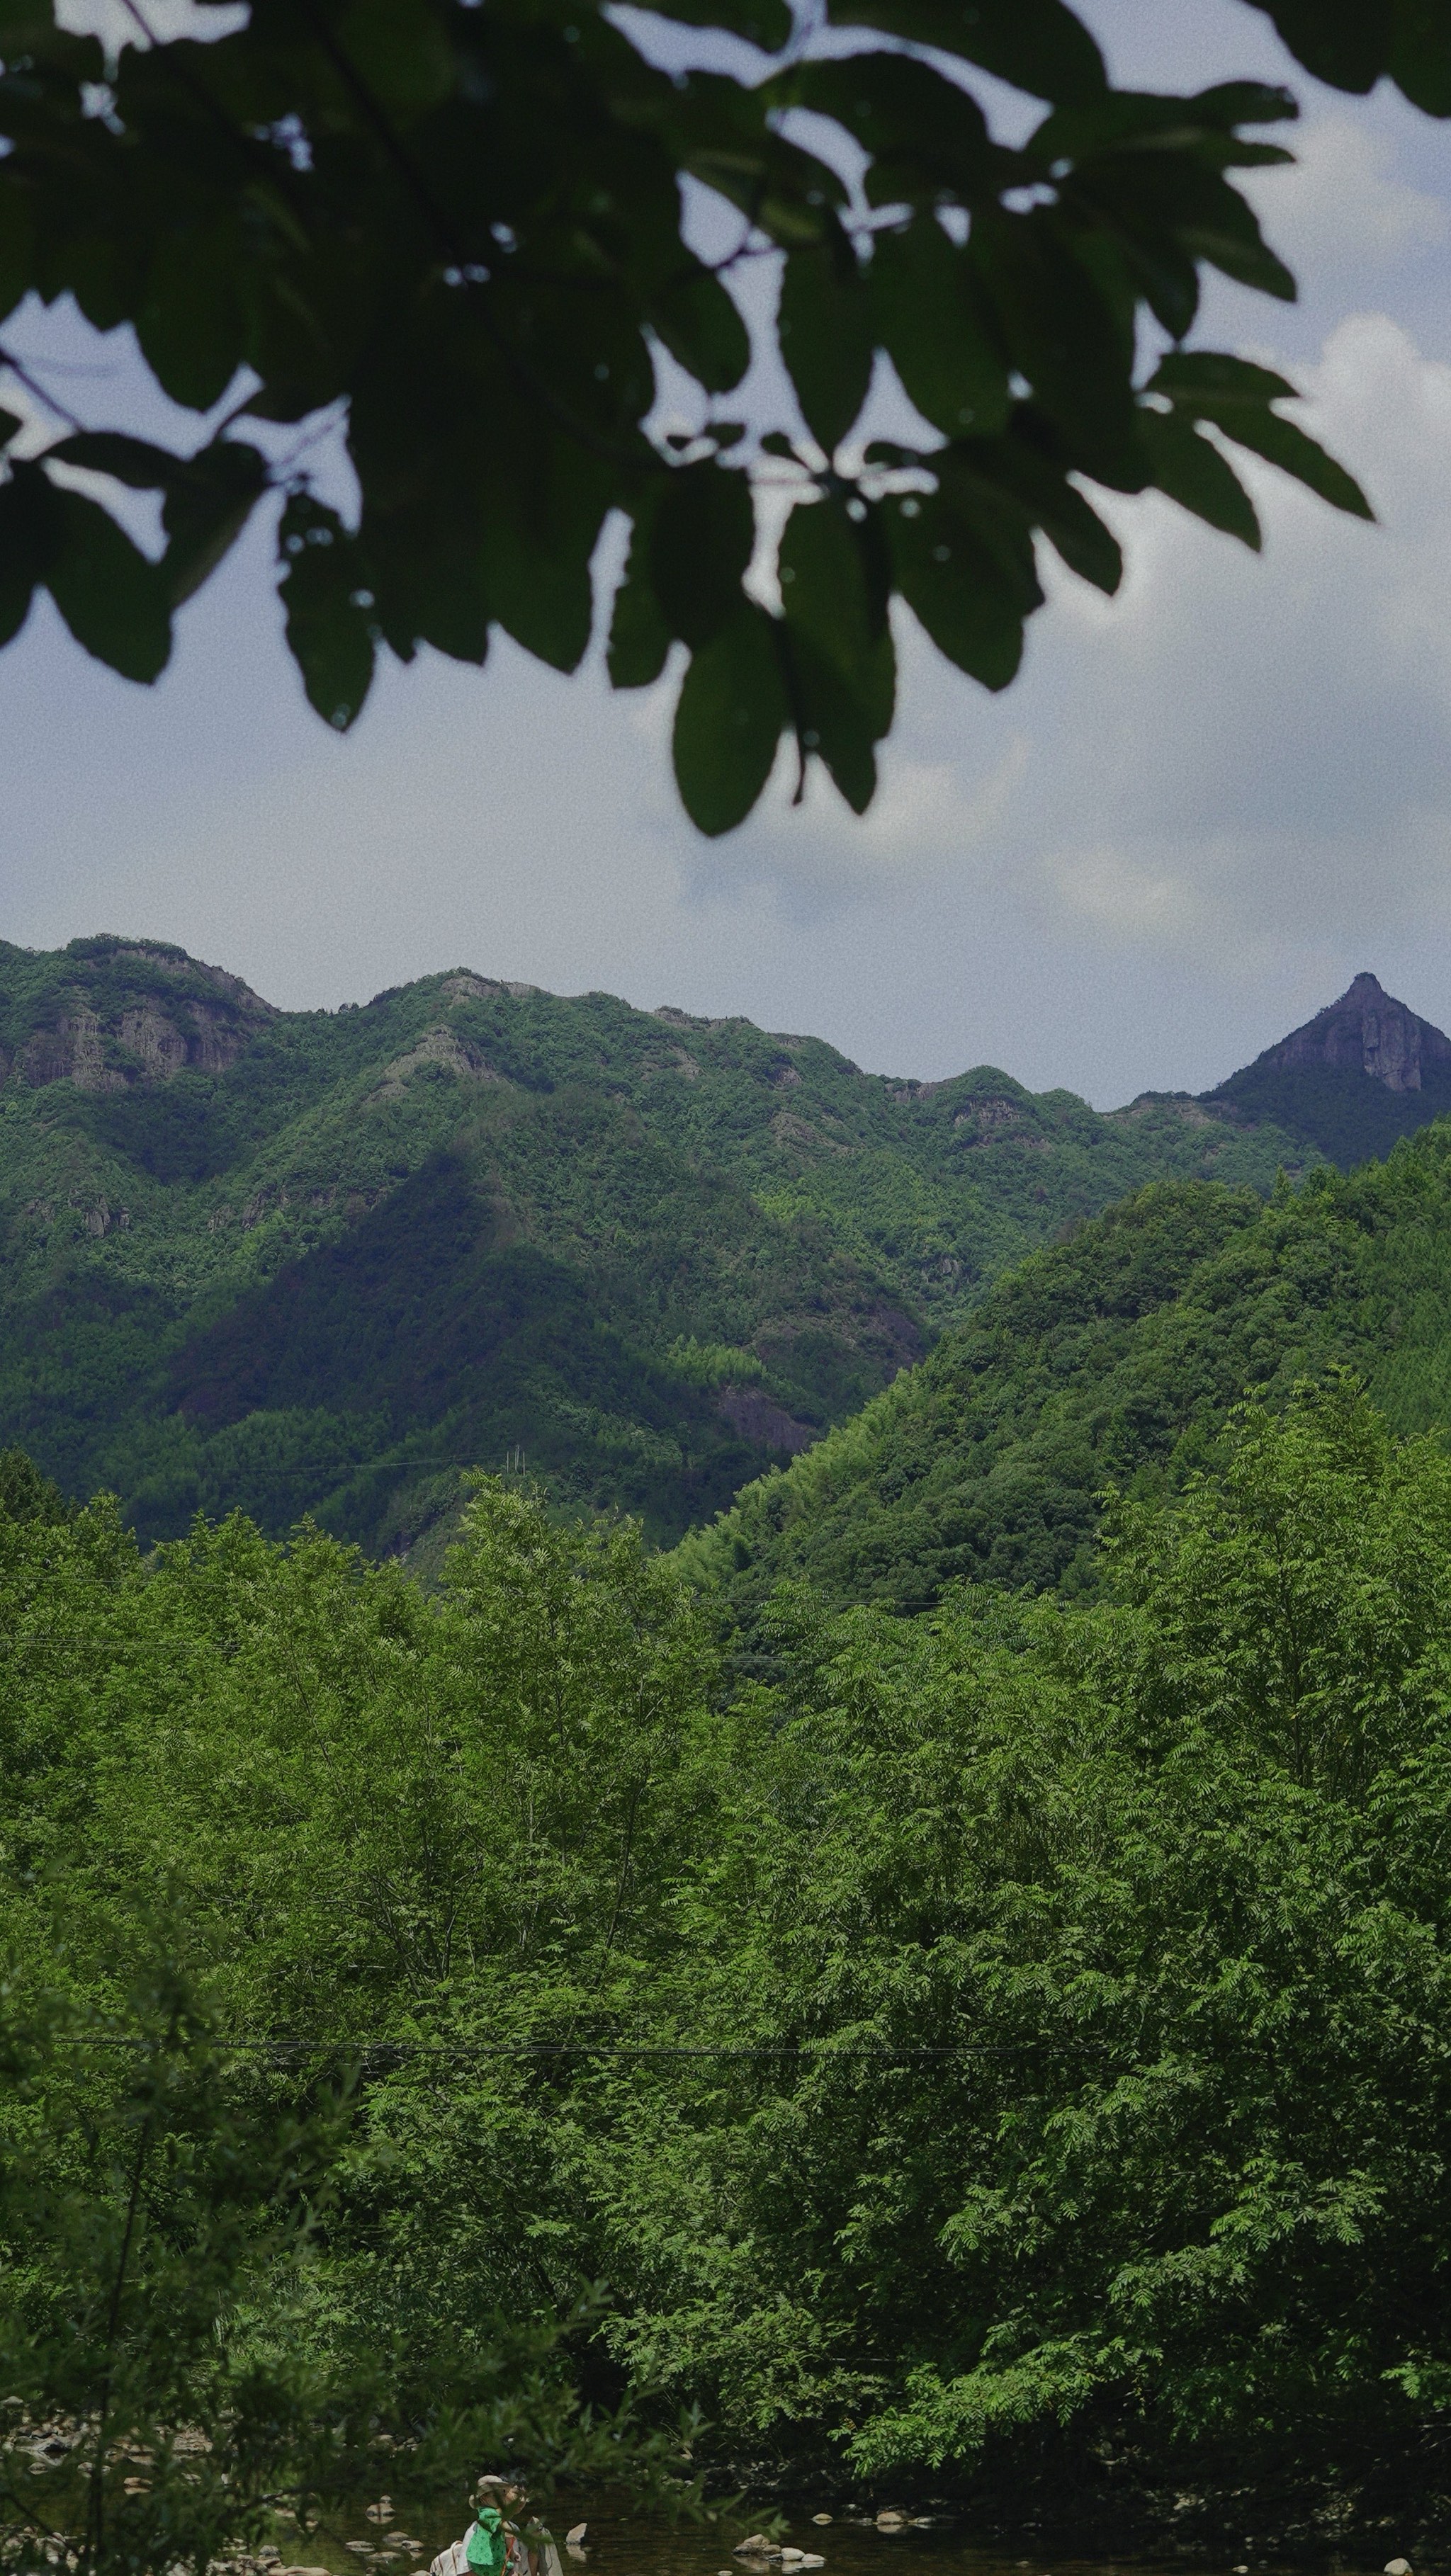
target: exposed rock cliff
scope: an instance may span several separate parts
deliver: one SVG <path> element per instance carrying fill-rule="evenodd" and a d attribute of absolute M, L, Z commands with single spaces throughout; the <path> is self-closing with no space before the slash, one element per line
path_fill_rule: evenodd
<path fill-rule="evenodd" d="M 35 961 L 44 971 L 16 996 L 5 1013 L 7 1045 L 0 1045 L 0 1078 L 39 1088 L 67 1080 L 81 1090 L 108 1092 L 169 1080 L 182 1071 L 218 1074 L 230 1066 L 278 1013 L 239 978 L 163 944 L 100 938 L 73 942 L 67 951 Z"/>
<path fill-rule="evenodd" d="M 1355 1068 L 1385 1084 L 1393 1092 L 1419 1091 L 1423 1084 L 1423 1066 L 1451 1062 L 1451 1038 L 1384 991 L 1375 974 L 1362 971 L 1343 995 L 1257 1060 L 1260 1066 L 1324 1065 Z"/>
<path fill-rule="evenodd" d="M 1362 971 L 1339 998 L 1201 1099 L 1203 1108 L 1241 1125 L 1276 1125 L 1322 1153 L 1344 1170 L 1389 1152 L 1400 1137 L 1451 1111 L 1451 1037 L 1384 990 L 1375 974 Z"/>

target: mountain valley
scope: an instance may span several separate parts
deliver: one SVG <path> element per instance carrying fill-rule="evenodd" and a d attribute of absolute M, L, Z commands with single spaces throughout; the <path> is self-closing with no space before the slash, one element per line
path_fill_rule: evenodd
<path fill-rule="evenodd" d="M 1064 1090 L 1035 1095 L 990 1066 L 935 1084 L 865 1074 L 822 1041 L 590 995 L 568 999 L 456 969 L 333 1012 L 279 1012 L 234 977 L 159 944 L 98 936 L 55 953 L 0 949 L 0 1440 L 21 1446 L 70 1494 L 111 1487 L 146 1541 L 239 1506 L 276 1533 L 307 1513 L 373 1551 L 428 1554 L 474 1467 L 527 1472 L 562 1509 L 625 1508 L 665 1543 L 707 1523 L 764 1470 L 786 1468 L 947 1338 L 991 1328 L 971 1321 L 1012 1266 L 1150 1183 L 1216 1184 L 1244 1229 L 1283 1169 L 1296 1179 L 1352 1151 L 1363 1129 L 1414 1125 L 1451 1099 L 1451 1045 L 1366 979 L 1283 1047 L 1205 1097 L 1151 1095 L 1104 1115 Z"/>

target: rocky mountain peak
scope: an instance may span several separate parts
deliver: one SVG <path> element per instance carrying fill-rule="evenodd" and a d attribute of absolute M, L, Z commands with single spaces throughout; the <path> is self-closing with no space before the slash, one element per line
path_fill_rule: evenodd
<path fill-rule="evenodd" d="M 73 941 L 62 952 L 30 952 L 4 947 L 7 991 L 0 992 L 0 1080 L 35 1089 L 67 1081 L 80 1090 L 108 1092 L 164 1083 L 185 1071 L 224 1072 L 279 1014 L 240 978 L 194 958 L 173 944 L 103 935 Z"/>
<path fill-rule="evenodd" d="M 1257 1060 L 1260 1067 L 1323 1065 L 1358 1069 L 1396 1093 L 1420 1091 L 1425 1066 L 1451 1063 L 1451 1038 L 1386 992 L 1373 972 L 1357 973 L 1347 991 Z"/>

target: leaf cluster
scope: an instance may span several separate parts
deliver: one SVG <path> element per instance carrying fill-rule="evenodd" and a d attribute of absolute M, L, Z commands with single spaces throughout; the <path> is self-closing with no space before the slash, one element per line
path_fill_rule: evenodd
<path fill-rule="evenodd" d="M 761 793 L 785 737 L 862 812 L 895 708 L 898 600 L 951 662 L 992 690 L 1012 680 L 1041 590 L 1039 544 L 1107 592 L 1121 579 L 1119 542 L 1082 487 L 1155 490 L 1255 547 L 1260 525 L 1231 453 L 1263 457 L 1345 511 L 1370 515 L 1360 488 L 1283 409 L 1295 387 L 1237 356 L 1187 347 L 1206 268 L 1276 297 L 1295 291 L 1234 177 L 1290 156 L 1258 134 L 1297 112 L 1283 89 L 1234 81 L 1188 96 L 1115 91 L 1091 34 L 1063 0 L 835 0 L 819 45 L 780 0 L 671 0 L 658 14 L 745 40 L 750 70 L 660 69 L 599 0 L 253 0 L 240 28 L 103 49 L 57 24 L 49 0 L 8 0 L 0 32 L 0 314 L 69 295 L 98 332 L 129 326 L 160 390 L 210 423 L 189 452 L 97 425 L 36 441 L 6 414 L 10 462 L 0 493 L 0 642 L 45 587 L 80 643 L 132 679 L 152 681 L 168 659 L 173 613 L 211 574 L 267 494 L 283 495 L 276 535 L 287 640 L 314 708 L 340 731 L 354 723 L 382 649 L 408 662 L 422 645 L 480 664 L 496 627 L 560 671 L 578 667 L 593 631 L 595 561 L 607 520 L 626 523 L 629 549 L 610 612 L 609 671 L 617 688 L 652 684 L 679 648 L 674 767 L 687 812 L 711 835 L 739 824 Z M 1445 6 L 1376 14 L 1301 0 L 1271 13 L 1291 50 L 1321 77 L 1360 89 L 1387 71 L 1420 106 L 1444 113 Z M 796 409 L 782 421 L 719 415 L 765 353 L 783 366 Z M 1000 142 L 970 84 L 975 73 L 1011 85 L 1046 110 L 1021 142 Z M 161 544 L 148 554 L 97 493 L 155 494 Z M 319 486 L 311 451 L 340 436 L 358 498 L 350 517 Z M 892 372 L 917 435 L 873 436 L 873 395 Z M 691 204 L 708 200 L 726 247 L 706 261 L 686 238 Z M 742 281 L 763 262 L 776 276 L 774 318 L 763 330 Z M 686 390 L 686 428 L 665 425 L 665 370 Z"/>

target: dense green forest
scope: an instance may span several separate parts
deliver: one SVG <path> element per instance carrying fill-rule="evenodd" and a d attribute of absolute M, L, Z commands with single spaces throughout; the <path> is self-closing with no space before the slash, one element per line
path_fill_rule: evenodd
<path fill-rule="evenodd" d="M 626 1507 L 664 1538 L 712 1516 L 766 1462 L 798 1452 L 920 1356 L 1022 1252 L 1158 1174 L 1208 1175 L 1267 1191 L 1278 1167 L 1316 1158 L 1286 1130 L 1166 1099 L 1103 1117 L 1066 1091 L 1035 1096 L 990 1067 L 936 1085 L 865 1075 L 824 1042 L 587 995 L 571 1001 L 459 970 L 336 1012 L 275 1012 L 235 978 L 157 945 L 97 937 L 51 953 L 0 947 L 0 1435 L 21 1444 L 73 1495 L 113 1489 L 145 1537 L 180 1536 L 194 1511 L 243 1506 L 275 1535 L 306 1511 L 373 1550 L 406 1550 L 458 1505 L 464 1467 L 524 1460 L 561 1507 Z"/>
<path fill-rule="evenodd" d="M 916 1094 L 862 1075 L 816 1042 L 441 978 L 355 1012 L 290 1021 L 212 970 L 104 944 L 15 968 L 5 1027 L 7 1422 L 39 1436 L 0 1466 L 0 2506 L 23 2560 L 62 2530 L 88 2576 L 195 2567 L 378 2482 L 420 2492 L 488 2451 L 551 2481 L 631 2478 L 640 2494 L 952 2495 L 983 2523 L 1243 2543 L 1247 2495 L 1262 2539 L 1446 2532 L 1446 1837 L 1451 1810 L 1451 1127 L 1403 1139 L 1386 1164 L 1271 1181 L 1251 1158 L 1285 1136 L 1162 1103 L 1111 1119 L 984 1074 Z M 866 1392 L 864 1408 L 663 1553 L 762 1450 L 768 1418 L 821 1430 Z M 404 1455 L 432 1459 L 458 1543 L 402 1562 Z M 560 1447 L 443 1484 L 442 1446 L 555 1419 Z M 1168 1141 L 1189 1165 L 1104 1206 L 1097 1179 Z M 123 1499 L 71 1500 L 87 1459 L 142 1457 Z M 599 1467 L 603 1390 L 635 1434 L 635 1482 Z M 309 1477 L 329 1511 L 277 1534 Z M 357 1449 L 307 1449 L 329 1407 Z M 1251 1159 L 1204 1178 L 1205 1134 Z M 228 1473 L 264 1499 L 224 1516 Z"/>
<path fill-rule="evenodd" d="M 310 1529 L 279 1545 L 238 1517 L 145 1555 L 107 1502 L 71 1514 L 12 1462 L 0 1526 L 2 2007 L 14 2083 L 0 2108 L 0 2353 L 29 2427 L 70 2414 L 78 2451 L 5 2490 L 13 2519 L 92 2468 L 97 2568 L 199 2558 L 271 2493 L 324 2487 L 347 2443 L 439 2439 L 439 2400 L 500 2353 L 572 2316 L 572 2391 L 514 2401 L 508 2436 L 526 2462 L 567 2452 L 559 2408 L 632 2400 L 643 2431 L 696 2406 L 695 2469 L 889 2500 L 946 2487 L 985 2513 L 1235 2534 L 1335 2535 L 1443 2530 L 1447 2504 L 1447 1825 L 1451 1810 L 1451 1466 L 1438 1439 L 1398 1444 L 1343 1374 L 1232 1420 L 1211 1465 L 1168 1498 L 1114 1506 L 1093 1602 L 960 1587 L 915 1621 L 866 1604 L 836 1616 L 800 1584 L 774 1603 L 770 1678 L 733 1676 L 695 1591 L 627 1525 L 563 1526 L 520 1489 L 486 1481 L 435 1591 Z M 178 2421 L 211 2428 L 206 2476 L 177 2444 Z M 310 2406 L 323 2426 L 287 2460 L 280 2428 Z"/>
<path fill-rule="evenodd" d="M 917 1610 L 959 1577 L 1080 1592 L 1102 1579 L 1095 1541 L 1102 1489 L 1115 1484 L 1143 1498 L 1174 1489 L 1210 1456 L 1229 1411 L 1248 1388 L 1279 1401 L 1297 1380 L 1340 1362 L 1361 1372 L 1386 1420 L 1405 1433 L 1451 1422 L 1451 1127 L 1442 1122 L 1399 1144 L 1388 1161 L 1342 1176 L 1321 1165 L 1297 1192 L 1282 1187 L 1270 1201 L 1200 1183 L 1155 1185 L 1019 1265 L 928 1358 L 802 1459 L 747 1488 L 714 1527 L 685 1541 L 682 1560 L 726 1602 L 733 1626 L 749 1631 L 778 1581 L 804 1575 L 833 1606 L 869 1599 Z"/>

